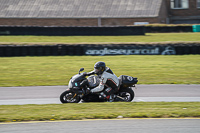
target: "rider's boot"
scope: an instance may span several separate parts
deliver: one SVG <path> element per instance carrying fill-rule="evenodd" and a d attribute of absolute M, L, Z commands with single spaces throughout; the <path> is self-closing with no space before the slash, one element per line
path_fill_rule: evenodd
<path fill-rule="evenodd" d="M 115 101 L 121 102 L 126 100 L 123 99 L 125 98 L 119 97 L 121 96 L 117 96 L 115 97 Z"/>
<path fill-rule="evenodd" d="M 107 96 L 103 93 L 102 92 L 99 96 L 100 99 L 108 102 L 113 102 L 115 98 L 115 95 L 114 94 L 108 95 Z"/>
<path fill-rule="evenodd" d="M 109 102 L 113 102 L 115 98 L 115 96 L 116 95 L 112 94 L 108 97 L 107 101 Z"/>

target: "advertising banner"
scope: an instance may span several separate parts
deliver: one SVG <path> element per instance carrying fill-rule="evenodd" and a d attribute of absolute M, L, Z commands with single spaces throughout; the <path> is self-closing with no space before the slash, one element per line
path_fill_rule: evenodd
<path fill-rule="evenodd" d="M 111 46 L 113 47 L 86 47 L 85 50 L 85 55 L 97 55 L 101 56 L 108 55 L 175 55 L 176 53 L 174 47 L 170 46 L 140 46 L 124 47 L 117 47 Z"/>

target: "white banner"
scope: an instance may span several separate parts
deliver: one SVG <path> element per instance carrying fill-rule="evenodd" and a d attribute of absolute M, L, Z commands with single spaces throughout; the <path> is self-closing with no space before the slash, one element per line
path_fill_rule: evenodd
<path fill-rule="evenodd" d="M 105 48 L 101 47 L 97 48 L 98 47 L 94 48 L 86 48 L 85 53 L 85 55 L 98 55 L 102 56 L 107 55 L 175 55 L 176 53 L 175 49 L 173 47 L 169 46 L 165 47 L 155 46 L 146 47 L 148 46 L 144 46 L 142 47 L 127 47 L 129 48 L 125 47 L 124 48 L 122 47 L 103 47 Z"/>

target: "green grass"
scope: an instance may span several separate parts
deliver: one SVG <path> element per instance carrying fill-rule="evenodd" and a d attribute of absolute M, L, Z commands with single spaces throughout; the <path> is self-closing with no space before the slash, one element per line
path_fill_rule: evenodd
<path fill-rule="evenodd" d="M 171 103 L 163 102 L 138 102 L 124 103 L 91 103 L 69 104 L 63 104 L 41 105 L 0 105 L 0 122 L 4 122 L 27 121 L 34 121 L 57 120 L 70 120 L 93 119 L 109 119 L 116 118 L 119 116 L 123 116 L 123 118 L 172 118 L 195 117 L 200 117 L 200 109 L 199 102 L 169 102 Z"/>
<path fill-rule="evenodd" d="M 123 43 L 142 42 L 170 42 L 168 41 L 173 42 L 196 41 L 200 41 L 200 33 L 146 33 L 146 35 L 144 36 L 0 36 L 0 44 L 57 44 L 61 43 L 66 44 L 75 44 L 84 43 L 88 44 L 107 43 Z"/>
<path fill-rule="evenodd" d="M 93 70 L 94 62 L 101 61 L 105 61 L 108 67 L 110 67 L 117 76 L 124 75 L 129 75 L 134 77 L 138 77 L 139 81 L 138 85 L 139 84 L 200 84 L 200 55 L 172 55 L 168 56 L 158 55 L 131 55 L 127 56 L 124 55 L 120 56 L 58 56 L 36 57 L 0 57 L 0 86 L 27 86 L 50 85 L 67 85 L 70 77 L 78 73 L 79 68 L 84 67 L 86 72 Z"/>

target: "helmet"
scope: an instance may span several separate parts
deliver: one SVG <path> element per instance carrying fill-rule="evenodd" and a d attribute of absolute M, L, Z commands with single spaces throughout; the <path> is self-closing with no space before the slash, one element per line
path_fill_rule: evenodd
<path fill-rule="evenodd" d="M 106 68 L 106 64 L 105 63 L 100 61 L 100 62 L 95 63 L 94 68 L 95 73 L 98 75 L 102 74 L 105 70 Z"/>

